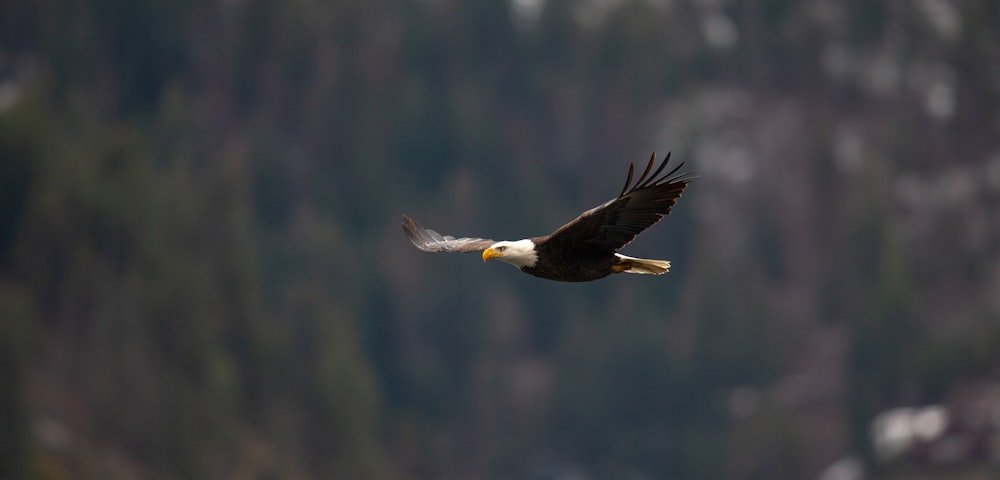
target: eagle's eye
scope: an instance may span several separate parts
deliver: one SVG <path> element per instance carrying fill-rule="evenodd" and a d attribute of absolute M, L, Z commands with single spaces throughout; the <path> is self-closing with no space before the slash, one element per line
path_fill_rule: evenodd
<path fill-rule="evenodd" d="M 504 252 L 505 251 L 507 247 L 505 246 L 499 246 L 495 249 L 500 252 Z"/>

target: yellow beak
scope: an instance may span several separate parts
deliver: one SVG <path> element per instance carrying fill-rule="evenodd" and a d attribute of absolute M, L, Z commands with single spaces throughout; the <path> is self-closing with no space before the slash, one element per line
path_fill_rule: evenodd
<path fill-rule="evenodd" d="M 491 248 L 487 248 L 487 249 L 483 251 L 482 256 L 483 261 L 485 262 L 491 258 L 502 257 L 503 253 L 497 251 Z"/>

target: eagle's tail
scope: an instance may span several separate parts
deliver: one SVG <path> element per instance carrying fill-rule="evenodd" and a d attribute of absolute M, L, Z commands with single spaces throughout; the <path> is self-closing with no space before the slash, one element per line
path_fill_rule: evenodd
<path fill-rule="evenodd" d="M 638 274 L 648 274 L 659 275 L 668 272 L 670 267 L 670 261 L 664 260 L 639 259 L 618 254 L 614 254 L 620 259 L 620 263 L 616 265 L 615 271 Z"/>

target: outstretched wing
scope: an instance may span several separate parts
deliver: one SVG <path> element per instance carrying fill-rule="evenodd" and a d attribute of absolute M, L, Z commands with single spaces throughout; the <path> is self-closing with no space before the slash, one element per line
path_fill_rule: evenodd
<path fill-rule="evenodd" d="M 416 247 L 426 252 L 458 252 L 462 253 L 481 252 L 496 242 L 488 239 L 474 238 L 458 238 L 440 234 L 436 231 L 424 228 L 405 215 L 403 215 L 402 227 L 405 234 Z"/>
<path fill-rule="evenodd" d="M 655 151 L 651 157 L 649 163 L 640 177 L 633 186 L 634 164 L 631 164 L 623 190 L 618 197 L 583 213 L 574 220 L 561 227 L 542 241 L 558 244 L 573 245 L 578 248 L 588 245 L 592 248 L 604 251 L 613 251 L 628 244 L 641 232 L 657 222 L 665 215 L 669 214 L 671 209 L 692 178 L 689 173 L 676 174 L 683 164 L 682 162 L 666 174 L 661 175 L 670 159 L 670 152 L 656 170 L 650 174 L 655 164 Z"/>

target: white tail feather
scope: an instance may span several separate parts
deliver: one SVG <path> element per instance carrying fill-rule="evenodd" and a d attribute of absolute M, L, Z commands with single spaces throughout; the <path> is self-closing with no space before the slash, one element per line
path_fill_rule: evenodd
<path fill-rule="evenodd" d="M 670 267 L 670 261 L 664 260 L 656 260 L 635 258 L 626 256 L 619 254 L 614 254 L 620 259 L 630 264 L 630 268 L 623 271 L 626 273 L 659 275 L 668 272 Z"/>

